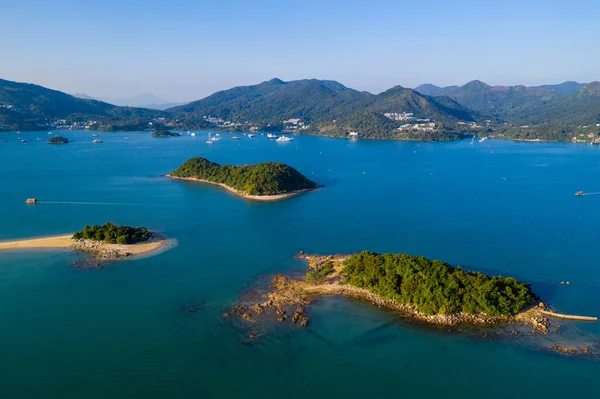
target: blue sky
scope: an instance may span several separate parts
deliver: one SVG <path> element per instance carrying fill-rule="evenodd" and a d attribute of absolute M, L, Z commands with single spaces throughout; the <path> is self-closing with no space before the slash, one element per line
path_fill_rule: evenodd
<path fill-rule="evenodd" d="M 600 2 L 596 1 L 391 1 L 284 1 L 222 1 L 38 0 L 0 0 L 0 78 L 35 83 L 71 93 L 80 92 L 99 97 L 126 97 L 149 91 L 168 101 L 185 101 L 201 98 L 215 91 L 238 85 L 254 84 L 275 77 L 287 80 L 306 78 L 333 79 L 356 89 L 379 92 L 395 85 L 414 87 L 422 83 L 443 85 L 462 84 L 477 78 L 491 84 L 519 84 L 532 85 L 573 80 L 586 82 L 600 79 L 599 25 Z"/>

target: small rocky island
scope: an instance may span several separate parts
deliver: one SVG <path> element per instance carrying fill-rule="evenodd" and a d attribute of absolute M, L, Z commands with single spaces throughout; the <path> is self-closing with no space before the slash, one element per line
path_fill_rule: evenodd
<path fill-rule="evenodd" d="M 380 254 L 364 251 L 350 255 L 308 255 L 301 253 L 296 258 L 307 260 L 308 270 L 303 277 L 276 275 L 270 282 L 270 288 L 266 290 L 260 283 L 255 289 L 246 289 L 237 304 L 222 316 L 244 324 L 249 339 L 256 339 L 267 331 L 264 327 L 275 320 L 282 323 L 288 322 L 301 328 L 309 324 L 308 306 L 323 296 L 344 296 L 367 301 L 378 307 L 390 309 L 403 319 L 438 327 L 442 331 L 459 331 L 489 337 L 505 337 L 528 336 L 539 338 L 544 337 L 541 349 L 577 356 L 586 356 L 600 353 L 600 349 L 593 340 L 571 342 L 567 340 L 557 340 L 564 335 L 563 325 L 551 322 L 550 318 L 594 322 L 598 318 L 562 314 L 549 311 L 547 303 L 539 302 L 536 306 L 537 297 L 531 290 L 529 285 L 510 277 L 488 276 L 482 273 L 466 271 L 443 262 L 406 254 Z"/>
<path fill-rule="evenodd" d="M 179 137 L 182 135 L 179 133 L 173 132 L 166 130 L 158 130 L 152 133 L 152 137 Z"/>
<path fill-rule="evenodd" d="M 380 254 L 365 251 L 352 255 L 312 256 L 301 254 L 297 257 L 308 260 L 308 270 L 305 276 L 299 280 L 278 274 L 271 282 L 271 290 L 257 303 L 245 303 L 236 305 L 225 316 L 237 315 L 246 320 L 253 320 L 271 309 L 282 323 L 292 314 L 291 321 L 304 326 L 309 322 L 304 308 L 322 295 L 336 295 L 364 299 L 378 306 L 398 311 L 406 317 L 437 325 L 451 326 L 460 324 L 475 325 L 492 325 L 504 323 L 526 323 L 542 334 L 547 332 L 547 320 L 533 304 L 537 298 L 528 285 L 510 277 L 488 276 L 482 273 L 466 271 L 443 262 L 406 254 Z"/>
<path fill-rule="evenodd" d="M 69 143 L 69 140 L 63 136 L 57 135 L 58 136 L 51 137 L 47 142 L 47 144 L 65 144 Z"/>
<path fill-rule="evenodd" d="M 216 184 L 244 198 L 259 200 L 276 200 L 286 198 L 316 189 L 321 186 L 307 178 L 295 169 L 282 163 L 268 162 L 251 165 L 236 166 L 232 165 L 220 165 L 201 157 L 195 157 L 184 162 L 179 168 L 167 175 L 169 178 Z"/>
<path fill-rule="evenodd" d="M 69 249 L 91 254 L 94 258 L 108 260 L 146 254 L 156 251 L 171 243 L 159 234 L 153 233 L 142 227 L 120 226 L 110 222 L 103 225 L 85 226 L 83 230 L 73 234 L 38 238 L 0 242 L 0 250 L 54 249 Z"/>

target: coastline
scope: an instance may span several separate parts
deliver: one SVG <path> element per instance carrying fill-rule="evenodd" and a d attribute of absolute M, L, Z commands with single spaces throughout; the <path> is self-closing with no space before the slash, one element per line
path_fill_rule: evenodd
<path fill-rule="evenodd" d="M 63 249 L 89 253 L 93 258 L 100 259 L 111 260 L 128 257 L 132 257 L 147 256 L 165 249 L 172 245 L 172 241 L 157 233 L 153 233 L 153 237 L 147 241 L 135 244 L 111 244 L 100 241 L 77 239 L 72 239 L 72 234 L 43 237 L 28 239 L 5 241 L 0 242 L 0 251 L 13 250 L 58 249 Z"/>
<path fill-rule="evenodd" d="M 178 180 L 198 182 L 203 183 L 215 185 L 221 187 L 234 194 L 240 197 L 251 200 L 260 201 L 276 201 L 286 199 L 300 194 L 309 192 L 314 191 L 320 188 L 321 186 L 314 188 L 305 189 L 297 190 L 282 194 L 272 195 L 250 195 L 226 185 L 227 184 L 212 182 L 207 180 L 195 178 L 180 177 L 172 176 L 169 174 L 165 174 L 164 176 L 174 180 Z"/>
<path fill-rule="evenodd" d="M 319 282 L 309 282 L 304 279 L 293 279 L 280 274 L 274 277 L 271 282 L 270 290 L 260 302 L 249 304 L 240 304 L 234 305 L 229 313 L 225 313 L 223 317 L 238 316 L 247 321 L 252 321 L 268 309 L 274 311 L 277 316 L 278 321 L 283 322 L 288 318 L 288 314 L 293 311 L 292 323 L 299 321 L 302 328 L 310 321 L 303 308 L 322 296 L 342 296 L 369 301 L 374 305 L 399 312 L 404 318 L 421 321 L 429 324 L 448 327 L 460 325 L 481 326 L 489 326 L 511 324 L 524 324 L 532 327 L 532 333 L 547 334 L 550 323 L 547 317 L 543 315 L 539 306 L 530 306 L 513 316 L 494 316 L 482 314 L 457 313 L 453 314 L 438 314 L 430 315 L 417 311 L 413 306 L 382 297 L 367 290 L 342 283 L 340 273 L 342 269 L 342 263 L 348 256 L 340 255 L 318 256 L 299 254 L 297 258 L 307 260 L 308 266 L 307 271 L 316 270 L 326 262 L 334 261 L 333 271 Z"/>

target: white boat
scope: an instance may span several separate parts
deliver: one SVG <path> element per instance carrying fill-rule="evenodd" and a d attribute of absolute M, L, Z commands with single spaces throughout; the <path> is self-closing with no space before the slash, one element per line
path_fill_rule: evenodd
<path fill-rule="evenodd" d="M 220 141 L 221 139 L 220 135 L 218 133 L 213 137 L 212 138 L 213 143 L 215 141 Z"/>
<path fill-rule="evenodd" d="M 99 137 L 99 135 L 97 134 L 92 134 L 92 137 Z"/>
<path fill-rule="evenodd" d="M 94 142 L 92 143 L 96 144 L 103 143 L 103 141 L 99 139 L 96 139 L 92 141 Z"/>
<path fill-rule="evenodd" d="M 213 142 L 212 143 L 211 133 L 209 133 L 208 136 L 208 141 L 205 143 L 209 144 L 212 144 Z"/>
<path fill-rule="evenodd" d="M 287 137 L 289 136 L 282 135 L 281 137 L 277 138 L 276 142 L 287 142 L 295 140 L 291 137 Z"/>
<path fill-rule="evenodd" d="M 49 135 L 54 134 L 52 132 L 48 132 Z"/>
<path fill-rule="evenodd" d="M 125 137 L 124 140 L 130 140 L 130 137 Z"/>
<path fill-rule="evenodd" d="M 255 137 L 255 135 L 253 134 L 248 134 L 248 137 L 251 138 Z"/>
<path fill-rule="evenodd" d="M 274 134 L 268 133 L 267 136 L 268 139 L 275 139 L 278 137 Z"/>
<path fill-rule="evenodd" d="M 234 136 L 233 135 L 232 140 L 240 140 L 240 137 L 236 136 Z"/>
<path fill-rule="evenodd" d="M 197 135 L 195 133 L 191 133 L 191 136 L 194 137 Z"/>

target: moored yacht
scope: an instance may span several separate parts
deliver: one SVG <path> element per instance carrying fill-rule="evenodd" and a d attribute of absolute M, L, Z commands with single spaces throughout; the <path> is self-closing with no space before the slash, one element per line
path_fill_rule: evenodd
<path fill-rule="evenodd" d="M 282 135 L 281 137 L 277 138 L 276 142 L 286 142 L 295 140 L 293 138 L 288 136 Z"/>
<path fill-rule="evenodd" d="M 267 136 L 268 139 L 275 139 L 278 137 L 274 134 L 268 133 Z"/>

